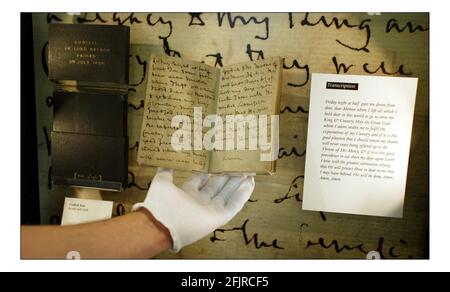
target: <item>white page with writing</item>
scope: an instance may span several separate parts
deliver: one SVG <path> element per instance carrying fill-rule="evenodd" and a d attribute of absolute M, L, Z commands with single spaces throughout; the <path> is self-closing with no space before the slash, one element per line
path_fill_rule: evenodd
<path fill-rule="evenodd" d="M 113 202 L 111 201 L 96 200 L 90 199 L 85 199 L 66 197 L 65 199 L 61 224 L 62 226 L 71 225 L 81 224 L 110 219 L 112 215 Z"/>
<path fill-rule="evenodd" d="M 309 210 L 392 217 L 402 217 L 415 101 L 418 78 L 368 76 L 325 74 L 312 74 L 308 127 L 303 203 L 303 210 Z"/>

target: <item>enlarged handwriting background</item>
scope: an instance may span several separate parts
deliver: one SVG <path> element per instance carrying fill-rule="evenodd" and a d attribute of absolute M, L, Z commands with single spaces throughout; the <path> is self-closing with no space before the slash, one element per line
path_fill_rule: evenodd
<path fill-rule="evenodd" d="M 280 120 L 280 148 L 277 172 L 272 176 L 256 177 L 256 188 L 250 200 L 243 209 L 230 223 L 176 254 L 162 253 L 158 258 L 365 258 L 368 251 L 378 251 L 382 258 L 427 258 L 429 202 L 429 15 L 425 13 L 386 13 L 378 14 L 356 13 L 113 13 L 83 13 L 76 15 L 61 13 L 41 13 L 33 15 L 37 111 L 38 148 L 41 218 L 41 224 L 59 224 L 65 196 L 114 200 L 113 217 L 129 213 L 133 203 L 143 200 L 155 171 L 153 167 L 139 167 L 135 162 L 141 122 L 149 53 L 158 53 L 200 61 L 217 67 L 274 56 L 284 57 L 283 81 Z M 305 211 L 301 210 L 310 83 L 313 72 L 326 73 L 419 77 L 419 81 L 415 112 L 403 219 L 397 219 Z M 46 53 L 48 23 L 71 23 L 125 25 L 131 28 L 129 115 L 129 188 L 120 193 L 79 190 L 50 184 L 51 164 L 52 87 L 47 77 Z M 180 184 L 190 173 L 177 171 L 175 181 Z"/>

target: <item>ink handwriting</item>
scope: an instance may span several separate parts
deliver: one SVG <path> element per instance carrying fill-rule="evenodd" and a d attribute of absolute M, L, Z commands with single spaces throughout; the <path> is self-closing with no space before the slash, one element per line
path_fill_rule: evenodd
<path fill-rule="evenodd" d="M 140 100 L 140 104 L 137 106 L 131 103 L 127 103 L 129 104 L 127 105 L 135 110 L 139 110 L 143 108 L 144 108 L 144 100 Z"/>
<path fill-rule="evenodd" d="M 302 195 L 303 197 L 302 189 L 300 184 L 303 184 L 304 176 L 305 175 L 300 175 L 296 177 L 291 181 L 288 191 L 283 195 L 283 196 L 274 200 L 273 202 L 277 204 L 281 203 L 286 200 L 293 198 L 294 198 L 299 202 L 303 202 L 303 200 Z M 320 211 L 319 212 L 320 216 L 322 220 L 323 221 L 327 221 L 327 218 L 324 212 Z"/>
<path fill-rule="evenodd" d="M 284 195 L 283 197 L 275 199 L 274 202 L 275 203 L 279 204 L 288 199 L 295 198 L 297 201 L 302 202 L 302 198 L 299 197 L 302 195 L 300 191 L 298 191 L 299 187 L 299 183 L 303 183 L 304 177 L 304 175 L 299 175 L 292 180 L 288 190 Z"/>
<path fill-rule="evenodd" d="M 306 72 L 306 78 L 304 82 L 302 83 L 296 84 L 288 82 L 288 86 L 296 87 L 300 87 L 304 86 L 308 83 L 310 75 L 309 71 L 309 67 L 308 64 L 302 65 L 301 66 L 295 58 L 292 62 L 292 65 L 288 66 L 286 64 L 285 58 L 283 58 L 283 69 L 285 69 L 289 70 L 294 68 L 307 71 Z"/>
<path fill-rule="evenodd" d="M 259 249 L 263 247 L 272 247 L 278 249 L 284 249 L 284 248 L 278 245 L 277 239 L 275 239 L 269 244 L 263 241 L 259 242 L 258 235 L 258 233 L 254 233 L 249 239 L 247 232 L 247 224 L 249 221 L 249 219 L 246 219 L 242 225 L 243 226 L 226 229 L 217 229 L 213 232 L 213 236 L 211 237 L 210 238 L 211 242 L 220 241 L 226 241 L 223 239 L 221 239 L 217 237 L 217 232 L 222 233 L 234 231 L 241 231 L 243 236 L 245 245 L 248 245 L 253 242 L 255 249 Z"/>
<path fill-rule="evenodd" d="M 178 51 L 171 49 L 168 41 L 167 38 L 163 38 L 163 47 L 165 54 L 169 55 L 167 56 L 177 57 L 181 57 L 181 55 Z"/>
<path fill-rule="evenodd" d="M 333 240 L 332 242 L 328 244 L 326 243 L 324 238 L 320 237 L 317 242 L 309 241 L 308 240 L 306 248 L 309 248 L 313 246 L 318 245 L 323 248 L 325 249 L 334 248 L 337 254 L 341 253 L 342 251 L 347 250 L 345 251 L 357 250 L 364 254 L 368 254 L 368 251 L 364 250 L 363 245 L 362 243 L 354 246 L 342 245 L 341 246 L 337 240 Z"/>
<path fill-rule="evenodd" d="M 292 29 L 294 26 L 294 21 L 292 15 L 293 17 L 292 13 L 288 13 L 289 24 L 289 28 Z"/>
<path fill-rule="evenodd" d="M 403 63 L 401 64 L 397 70 L 398 71 L 392 72 L 388 72 L 385 68 L 385 64 L 383 60 L 380 65 L 374 70 L 369 69 L 369 64 L 367 63 L 366 62 L 363 66 L 364 71 L 370 74 L 376 74 L 380 69 L 382 73 L 388 75 L 398 75 L 396 74 L 402 75 L 406 75 L 406 76 L 414 74 L 411 72 L 405 72 Z"/>
<path fill-rule="evenodd" d="M 343 19 L 341 22 L 337 17 L 333 17 L 329 22 L 326 17 L 322 15 L 315 23 L 310 20 L 309 13 L 305 13 L 304 17 L 301 22 L 300 21 L 301 26 L 310 26 L 312 27 L 321 24 L 327 28 L 334 26 L 338 30 L 344 27 L 352 29 L 353 28 L 357 28 L 357 29 L 366 33 L 366 39 L 364 44 L 360 47 L 354 47 L 347 44 L 343 42 L 336 38 L 336 42 L 345 47 L 355 51 L 360 51 L 369 52 L 368 46 L 370 41 L 371 35 L 371 31 L 369 23 L 372 20 L 368 19 L 363 20 L 358 24 L 351 24 L 348 19 Z M 290 28 L 294 28 L 294 24 L 292 19 L 292 15 L 290 15 L 290 25 L 289 23 Z"/>
<path fill-rule="evenodd" d="M 250 61 L 254 61 L 253 54 L 257 54 L 257 56 L 256 60 L 260 60 L 264 59 L 264 52 L 261 50 L 254 50 L 252 49 L 250 44 L 247 44 L 245 53 L 249 56 Z"/>
<path fill-rule="evenodd" d="M 130 83 L 131 86 L 137 86 L 143 83 L 145 80 L 147 69 L 147 61 L 145 59 L 143 60 L 142 61 L 139 55 L 136 55 L 135 57 L 139 66 L 142 66 L 142 73 L 140 81 L 136 83 Z"/>
<path fill-rule="evenodd" d="M 90 13 L 85 13 L 81 16 L 78 16 L 76 20 L 79 23 L 91 23 L 96 22 L 107 23 L 111 22 L 120 25 L 125 25 L 128 21 L 129 25 L 131 25 L 144 23 L 144 19 L 137 17 L 134 13 L 130 13 L 126 16 L 121 16 L 117 13 L 112 13 L 112 19 L 109 20 L 103 16 L 99 13 L 95 13 L 94 16 L 89 17 Z M 166 25 L 168 26 L 168 32 L 164 35 L 159 35 L 158 38 L 161 39 L 168 38 L 172 33 L 172 21 L 169 20 L 167 21 L 160 17 L 155 21 L 152 21 L 153 13 L 148 13 L 145 18 L 147 25 L 151 26 L 155 26 L 159 24 Z"/>
<path fill-rule="evenodd" d="M 145 191 L 149 189 L 151 182 L 151 181 L 148 182 L 146 187 L 142 187 L 136 184 L 135 179 L 135 174 L 133 172 L 129 171 L 128 172 L 128 173 L 131 177 L 131 182 L 128 183 L 128 186 L 129 188 L 134 187 L 140 190 Z"/>
<path fill-rule="evenodd" d="M 131 147 L 129 147 L 129 151 L 133 151 L 135 148 L 137 150 L 139 146 L 139 141 L 136 141 L 134 145 Z"/>
<path fill-rule="evenodd" d="M 362 67 L 362 68 L 366 73 L 371 74 L 375 74 L 379 72 L 381 69 L 381 73 L 385 74 L 386 75 L 403 75 L 408 76 L 414 74 L 411 72 L 406 72 L 403 64 L 399 65 L 398 69 L 395 71 L 391 71 L 391 72 L 386 69 L 386 66 L 384 61 L 382 61 L 375 69 L 371 69 L 369 63 L 364 63 Z M 338 62 L 337 58 L 335 56 L 332 58 L 332 62 L 335 68 L 337 74 L 340 74 L 342 69 L 343 73 L 347 73 L 351 68 L 356 66 L 353 64 L 347 65 L 343 63 Z"/>
<path fill-rule="evenodd" d="M 344 73 L 347 73 L 350 68 L 356 66 L 353 64 L 347 65 L 343 63 L 338 63 L 337 58 L 334 56 L 332 59 L 332 61 L 335 67 L 337 75 L 338 74 L 340 74 L 341 70 L 342 69 Z"/>
<path fill-rule="evenodd" d="M 389 19 L 389 20 L 386 25 L 386 33 L 390 33 L 394 28 L 398 33 L 401 33 L 408 29 L 409 33 L 413 33 L 417 31 L 422 32 L 427 31 L 429 30 L 428 26 L 427 28 L 422 27 L 421 25 L 413 26 L 413 24 L 412 23 L 408 21 L 403 28 L 400 28 L 398 24 L 396 19 Z"/>
<path fill-rule="evenodd" d="M 47 23 L 51 23 L 53 21 L 62 22 L 63 20 L 56 15 L 52 13 L 48 13 L 47 16 Z"/>
<path fill-rule="evenodd" d="M 305 109 L 301 106 L 296 106 L 298 107 L 294 110 L 290 107 L 289 106 L 285 106 L 280 112 L 282 114 L 286 112 L 286 111 L 292 113 L 307 113 L 305 114 L 309 113 L 309 111 Z"/>
<path fill-rule="evenodd" d="M 154 22 L 152 22 L 151 16 L 152 18 L 152 13 L 149 13 L 146 18 L 147 22 L 147 24 L 151 26 L 155 26 L 160 23 L 164 25 L 168 25 L 169 26 L 169 30 L 167 34 L 163 36 L 158 36 L 159 39 L 166 39 L 170 37 L 171 36 L 173 27 L 172 26 L 172 21 L 169 20 L 167 21 L 160 17 Z"/>
<path fill-rule="evenodd" d="M 128 21 L 129 21 L 130 25 L 134 23 L 142 23 L 142 21 L 138 19 L 138 18 L 134 16 L 134 13 L 130 13 L 128 16 L 123 19 L 117 14 L 119 13 L 113 13 L 113 22 L 115 22 L 119 25 L 123 25 L 124 24 Z"/>
<path fill-rule="evenodd" d="M 208 57 L 214 57 L 215 59 L 215 61 L 214 66 L 216 67 L 218 66 L 223 67 L 222 58 L 223 60 L 223 58 L 220 53 L 215 53 L 217 54 L 209 54 L 205 56 Z"/>
<path fill-rule="evenodd" d="M 190 17 L 191 15 L 191 19 L 189 25 L 190 26 L 196 25 L 200 26 L 204 26 L 205 25 L 204 21 L 200 17 L 202 13 L 189 13 Z"/>
<path fill-rule="evenodd" d="M 302 113 L 306 114 L 310 112 L 309 111 L 304 109 L 303 107 L 299 105 L 294 111 L 290 106 L 286 106 L 279 112 L 282 114 L 283 114 L 287 111 L 291 113 L 291 114 Z"/>
<path fill-rule="evenodd" d="M 265 28 L 265 36 L 254 35 L 256 39 L 265 40 L 269 39 L 269 18 L 265 16 L 262 20 L 258 20 L 255 16 L 252 16 L 247 19 L 244 17 L 240 15 L 234 16 L 233 17 L 231 13 L 217 13 L 218 22 L 218 26 L 221 28 L 224 21 L 225 15 L 228 22 L 230 28 L 234 28 L 236 25 L 238 20 L 245 26 L 252 22 L 253 23 L 257 25 L 262 24 L 264 24 Z"/>
<path fill-rule="evenodd" d="M 299 153 L 298 153 L 296 148 L 294 147 L 292 147 L 290 151 L 282 147 L 280 147 L 279 150 L 278 158 L 281 159 L 284 157 L 289 157 L 293 155 L 299 157 L 305 156 L 306 152 L 306 148 L 303 152 Z"/>
<path fill-rule="evenodd" d="M 325 249 L 329 249 L 332 248 L 338 254 L 344 251 L 350 251 L 355 250 L 360 252 L 365 255 L 369 252 L 366 248 L 363 243 L 356 244 L 351 246 L 344 244 L 339 243 L 335 238 L 328 244 L 323 237 L 319 237 L 317 241 L 307 241 L 306 249 L 310 248 L 314 246 L 318 246 Z M 384 243 L 384 237 L 379 237 L 376 250 L 380 255 L 380 259 L 386 259 L 384 252 L 385 248 Z M 391 258 L 395 258 L 402 257 L 402 255 L 395 253 L 396 246 L 391 246 L 387 248 L 388 252 L 388 256 Z M 400 240 L 401 245 L 406 245 L 406 242 L 404 240 Z M 412 258 L 412 256 L 408 256 L 408 258 Z"/>
<path fill-rule="evenodd" d="M 101 13 L 95 13 L 95 17 L 89 19 L 88 17 L 89 13 L 84 13 L 84 15 L 82 16 L 78 16 L 76 20 L 77 20 L 77 22 L 81 24 L 84 23 L 92 23 L 98 21 L 102 23 L 107 23 L 107 21 L 102 18 L 100 14 Z"/>

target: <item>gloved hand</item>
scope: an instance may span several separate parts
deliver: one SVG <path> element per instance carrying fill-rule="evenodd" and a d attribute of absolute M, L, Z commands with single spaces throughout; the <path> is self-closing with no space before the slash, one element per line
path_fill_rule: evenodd
<path fill-rule="evenodd" d="M 144 202 L 133 205 L 133 211 L 143 207 L 151 212 L 155 218 L 169 230 L 173 241 L 172 251 L 177 252 L 183 247 L 192 243 L 207 235 L 228 222 L 239 212 L 250 197 L 255 185 L 253 177 L 242 175 L 238 176 L 220 175 L 211 176 L 201 173 L 193 174 L 180 189 L 173 182 L 173 170 L 159 168 L 151 184 Z"/>

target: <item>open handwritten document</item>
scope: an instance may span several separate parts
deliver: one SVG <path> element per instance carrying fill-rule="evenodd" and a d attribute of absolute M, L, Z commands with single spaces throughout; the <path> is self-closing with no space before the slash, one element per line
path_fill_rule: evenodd
<path fill-rule="evenodd" d="M 280 104 L 281 68 L 281 58 L 273 57 L 261 60 L 230 65 L 219 69 L 202 63 L 170 57 L 152 55 L 150 59 L 149 73 L 137 160 L 139 164 L 214 173 L 229 172 L 251 172 L 266 174 L 275 172 L 278 140 L 278 120 L 271 121 L 273 117 L 278 117 Z"/>
<path fill-rule="evenodd" d="M 303 209 L 321 211 L 391 217 L 402 217 L 413 119 L 418 78 L 358 76 L 354 75 L 313 74 L 311 86 L 304 187 L 303 200 Z"/>

